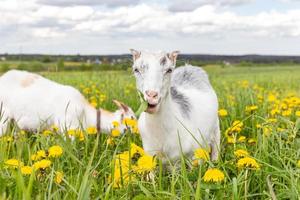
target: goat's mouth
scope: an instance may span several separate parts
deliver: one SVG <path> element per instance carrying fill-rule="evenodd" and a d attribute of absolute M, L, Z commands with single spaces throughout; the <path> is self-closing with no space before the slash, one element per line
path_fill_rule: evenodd
<path fill-rule="evenodd" d="M 146 111 L 147 112 L 151 114 L 156 112 L 157 110 L 157 106 L 158 108 L 159 103 L 153 104 L 148 103 L 148 105 Z"/>

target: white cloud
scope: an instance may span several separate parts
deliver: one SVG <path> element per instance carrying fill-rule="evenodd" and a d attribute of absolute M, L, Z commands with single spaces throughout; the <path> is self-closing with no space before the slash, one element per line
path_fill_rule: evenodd
<path fill-rule="evenodd" d="M 263 38 L 267 40 L 273 38 L 280 40 L 283 38 L 295 38 L 300 37 L 300 9 L 284 11 L 271 11 L 248 15 L 240 15 L 232 11 L 220 8 L 220 5 L 232 5 L 240 3 L 246 3 L 251 0 L 232 0 L 210 1 L 214 3 L 205 3 L 207 0 L 197 1 L 203 3 L 194 7 L 193 11 L 183 12 L 174 12 L 170 11 L 168 6 L 152 4 L 141 4 L 111 8 L 83 5 L 61 6 L 45 5 L 33 0 L 24 1 L 12 0 L 5 0 L 0 6 L 0 29 L 1 34 L 9 33 L 11 42 L 19 42 L 19 36 L 21 35 L 28 41 L 36 41 L 36 39 L 47 39 L 48 42 L 63 38 L 61 45 L 72 39 L 72 41 L 82 41 L 81 46 L 85 45 L 83 38 L 93 37 L 96 42 L 97 38 L 104 37 L 113 43 L 115 38 L 131 41 L 138 38 L 138 41 L 143 41 L 152 38 L 162 41 L 167 41 L 171 38 L 178 41 L 189 41 L 188 45 L 193 45 L 193 43 L 189 38 L 196 40 L 200 38 L 213 41 L 219 40 L 228 41 L 238 38 L 242 41 L 245 38 Z M 5 37 L 0 38 L 0 43 L 8 42 Z M 91 46 L 96 45 L 92 41 Z"/>
<path fill-rule="evenodd" d="M 74 6 L 81 5 L 101 5 L 111 7 L 115 7 L 132 5 L 136 4 L 140 1 L 138 0 L 38 0 L 37 3 L 47 5 L 57 6 L 62 7 Z"/>
<path fill-rule="evenodd" d="M 183 12 L 192 11 L 196 9 L 201 6 L 205 5 L 224 6 L 233 6 L 245 4 L 255 1 L 253 0 L 194 0 L 190 1 L 182 0 L 172 0 L 174 1 L 170 1 L 169 9 L 170 11 L 179 12 Z"/>

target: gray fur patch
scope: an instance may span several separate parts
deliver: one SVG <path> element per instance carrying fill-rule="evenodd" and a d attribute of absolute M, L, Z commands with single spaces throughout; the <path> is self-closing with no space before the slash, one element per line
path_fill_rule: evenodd
<path fill-rule="evenodd" d="M 171 96 L 174 101 L 180 106 L 180 111 L 181 109 L 182 114 L 188 118 L 189 118 L 189 116 L 191 109 L 191 105 L 189 101 L 187 100 L 189 99 L 177 90 L 176 89 L 175 87 L 171 87 L 170 90 Z"/>
<path fill-rule="evenodd" d="M 208 78 L 207 73 L 206 75 L 205 71 L 200 68 L 196 67 L 186 66 L 188 67 L 183 67 L 177 68 L 173 77 L 172 83 L 175 85 L 181 86 L 184 87 L 193 87 L 200 90 L 205 90 L 209 88 L 211 88 Z"/>

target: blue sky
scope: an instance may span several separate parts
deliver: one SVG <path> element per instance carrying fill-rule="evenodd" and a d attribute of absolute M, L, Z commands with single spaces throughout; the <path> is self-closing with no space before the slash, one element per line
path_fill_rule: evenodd
<path fill-rule="evenodd" d="M 128 53 L 128 49 L 132 48 L 156 51 L 162 50 L 164 51 L 179 50 L 183 53 L 228 54 L 263 54 L 286 55 L 300 55 L 299 45 L 300 41 L 300 0 L 195 0 L 191 1 L 181 0 L 163 1 L 153 0 L 149 1 L 143 0 L 17 0 L 0 0 L 0 53 L 39 53 L 62 54 L 117 54 Z"/>

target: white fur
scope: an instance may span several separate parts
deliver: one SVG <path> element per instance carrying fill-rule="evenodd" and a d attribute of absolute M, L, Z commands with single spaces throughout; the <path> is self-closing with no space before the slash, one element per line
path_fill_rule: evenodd
<path fill-rule="evenodd" d="M 183 85 L 175 85 L 177 90 L 182 94 L 188 98 L 192 108 L 189 113 L 189 117 L 184 116 L 178 104 L 171 99 L 170 88 L 172 81 L 172 76 L 177 69 L 170 74 L 164 74 L 167 68 L 175 68 L 175 63 L 172 64 L 168 61 L 163 67 L 159 62 L 162 56 L 169 56 L 172 54 L 157 54 L 145 52 L 141 52 L 133 51 L 133 55 L 136 52 L 138 56 L 134 56 L 134 60 L 133 69 L 137 68 L 141 70 L 135 73 L 137 84 L 137 88 L 145 95 L 145 91 L 151 89 L 157 92 L 160 99 L 157 112 L 150 114 L 146 112 L 142 113 L 139 119 L 139 128 L 142 138 L 144 150 L 152 155 L 158 154 L 166 156 L 166 159 L 175 160 L 179 158 L 181 153 L 191 156 L 195 149 L 211 147 L 211 159 L 215 161 L 218 157 L 220 139 L 219 120 L 217 115 L 218 107 L 217 97 L 209 82 L 206 74 L 202 69 L 200 75 L 203 80 L 203 89 L 196 88 Z M 147 70 L 139 65 L 144 65 L 149 66 Z M 194 69 L 196 67 L 188 66 Z"/>
<path fill-rule="evenodd" d="M 0 119 L 0 137 L 6 130 L 8 121 L 12 119 L 16 122 L 19 128 L 29 130 L 35 130 L 42 126 L 44 127 L 48 127 L 52 125 L 57 125 L 62 130 L 68 129 L 85 128 L 92 126 L 96 127 L 96 109 L 89 104 L 78 90 L 70 86 L 62 85 L 47 79 L 39 75 L 31 73 L 25 71 L 11 70 L 0 77 L 0 102 L 2 106 L 2 115 Z M 122 117 L 130 117 L 134 115 L 130 107 L 129 110 L 126 114 L 122 108 L 113 113 L 102 110 L 101 119 L 101 130 L 104 132 L 110 132 L 112 125 L 112 121 L 118 121 L 121 125 Z M 124 129 L 124 127 L 120 127 L 120 129 Z"/>

